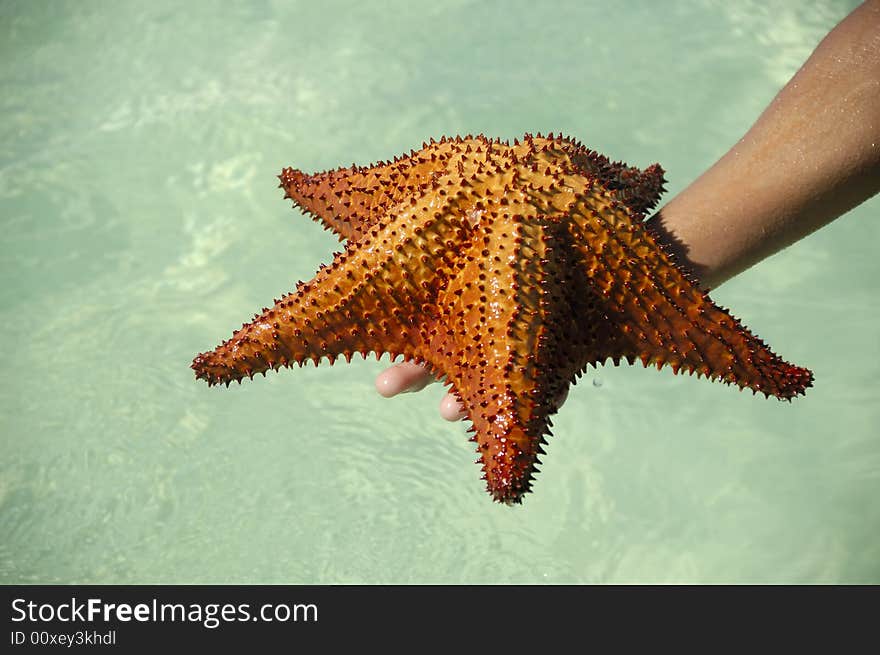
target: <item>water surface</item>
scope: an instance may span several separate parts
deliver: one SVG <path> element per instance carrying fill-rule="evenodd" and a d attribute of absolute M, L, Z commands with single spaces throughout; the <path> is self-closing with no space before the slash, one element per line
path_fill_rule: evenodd
<path fill-rule="evenodd" d="M 373 2 L 369 3 L 243 2 L 4 2 L 0 8 L 0 316 L 6 332 L 0 392 L 0 582 L 198 583 L 773 582 L 880 582 L 880 339 L 878 198 L 725 285 L 713 294 L 784 357 L 815 370 L 815 389 L 791 404 L 642 367 L 602 368 L 574 388 L 558 420 L 535 490 L 519 508 L 497 506 L 484 491 L 463 426 L 438 419 L 439 386 L 391 401 L 376 396 L 371 381 L 384 365 L 375 361 L 289 371 L 224 391 L 195 382 L 188 362 L 333 256 L 336 240 L 282 201 L 275 176 L 285 164 L 309 170 L 387 159 L 436 136 L 479 132 L 510 139 L 525 132 L 562 131 L 617 159 L 642 167 L 659 160 L 667 170 L 671 198 L 736 141 L 829 29 L 855 6 L 854 2 L 754 2 Z"/>

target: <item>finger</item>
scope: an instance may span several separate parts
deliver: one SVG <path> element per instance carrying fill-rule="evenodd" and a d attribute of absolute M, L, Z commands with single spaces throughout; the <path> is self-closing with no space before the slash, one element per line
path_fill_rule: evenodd
<path fill-rule="evenodd" d="M 445 395 L 441 401 L 439 409 L 441 417 L 448 421 L 457 421 L 463 419 L 466 415 L 458 396 L 453 393 L 449 393 Z"/>
<path fill-rule="evenodd" d="M 384 397 L 389 398 L 401 393 L 420 391 L 435 380 L 431 375 L 422 365 L 411 362 L 406 362 L 393 365 L 378 375 L 375 381 L 377 392 Z"/>

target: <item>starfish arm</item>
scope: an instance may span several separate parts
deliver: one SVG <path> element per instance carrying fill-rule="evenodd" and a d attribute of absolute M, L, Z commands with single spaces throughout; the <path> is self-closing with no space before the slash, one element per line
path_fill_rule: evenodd
<path fill-rule="evenodd" d="M 392 162 L 382 162 L 372 166 L 344 168 L 309 175 L 292 168 L 285 168 L 278 177 L 286 197 L 317 219 L 340 239 L 358 240 L 393 207 L 409 197 L 415 197 L 426 190 L 436 190 L 442 171 L 447 167 L 449 158 L 461 147 L 461 139 L 444 139 L 438 142 L 431 140 L 431 145 L 424 144 L 424 149 L 405 158 L 397 158 Z"/>
<path fill-rule="evenodd" d="M 197 376 L 212 385 L 234 381 L 311 359 L 316 365 L 325 356 L 332 362 L 340 356 L 349 361 L 353 353 L 402 356 L 406 359 L 422 359 L 422 348 L 417 326 L 426 321 L 431 307 L 431 299 L 446 275 L 443 265 L 452 255 L 452 247 L 461 240 L 461 224 L 446 212 L 433 210 L 434 202 L 424 194 L 395 215 L 377 224 L 361 240 L 348 242 L 344 251 L 336 254 L 330 266 L 323 266 L 309 283 L 299 283 L 296 291 L 277 300 L 272 308 L 266 308 L 214 350 L 196 356 L 192 366 Z M 421 226 L 412 231 L 407 225 L 418 220 Z"/>
<path fill-rule="evenodd" d="M 812 384 L 813 376 L 809 370 L 785 362 L 724 309 L 716 305 L 672 260 L 643 225 L 636 223 L 618 203 L 595 192 L 591 198 L 582 197 L 574 204 L 569 228 L 574 246 L 579 253 L 592 290 L 604 305 L 609 324 L 614 326 L 618 334 L 596 353 L 595 362 L 611 356 L 617 362 L 622 357 L 632 361 L 637 357 L 646 366 L 652 363 L 659 368 L 668 363 L 675 372 L 682 369 L 784 399 L 801 394 Z"/>
<path fill-rule="evenodd" d="M 464 264 L 437 299 L 441 312 L 437 323 L 443 327 L 427 335 L 428 359 L 434 370 L 443 373 L 460 399 L 469 419 L 488 490 L 497 502 L 518 503 L 530 488 L 550 425 L 549 416 L 556 411 L 556 402 L 574 377 L 575 370 L 567 351 L 568 341 L 565 326 L 570 314 L 560 291 L 567 276 L 554 265 L 558 226 L 552 220 L 526 219 L 520 214 L 499 216 L 499 208 L 487 196 L 482 203 L 493 219 L 477 224 L 471 246 L 459 253 Z M 506 208 L 527 209 L 514 199 Z"/>
<path fill-rule="evenodd" d="M 489 386 L 487 394 L 480 394 L 473 383 L 453 376 L 450 380 L 466 410 L 467 418 L 471 423 L 471 441 L 475 442 L 487 490 L 495 501 L 507 504 L 520 503 L 524 495 L 530 491 L 540 463 L 539 456 L 545 454 L 546 437 L 550 435 L 550 413 L 556 409 L 539 403 L 540 387 L 515 391 L 512 387 Z"/>
<path fill-rule="evenodd" d="M 643 170 L 616 164 L 620 168 L 613 173 L 613 180 L 609 180 L 609 187 L 620 201 L 632 210 L 635 215 L 643 216 L 657 205 L 660 197 L 665 190 L 664 185 L 666 181 L 662 167 L 657 162 Z"/>
<path fill-rule="evenodd" d="M 643 170 L 629 166 L 622 162 L 612 162 L 609 158 L 586 147 L 576 141 L 563 139 L 561 145 L 572 161 L 582 172 L 595 177 L 598 183 L 609 191 L 611 195 L 628 207 L 634 215 L 642 216 L 656 206 L 664 190 L 665 181 L 663 168 L 657 162 Z"/>
<path fill-rule="evenodd" d="M 490 258 L 480 254 L 485 245 L 479 242 L 465 253 L 468 263 L 457 277 L 452 279 L 440 297 L 441 315 L 437 324 L 443 327 L 429 334 L 428 361 L 435 373 L 443 374 L 461 401 L 468 419 L 488 490 L 495 500 L 508 504 L 517 502 L 529 489 L 547 426 L 547 413 L 536 400 L 537 388 L 530 354 L 537 346 L 537 333 L 526 324 L 537 308 L 509 301 L 511 297 L 521 295 L 518 271 L 510 266 L 498 266 L 492 272 Z"/>
<path fill-rule="evenodd" d="M 391 292 L 384 279 L 376 279 L 373 286 L 365 287 L 350 278 L 351 270 L 362 263 L 357 253 L 346 251 L 336 255 L 332 264 L 324 268 L 309 283 L 300 283 L 296 291 L 283 296 L 270 308 L 266 308 L 214 350 L 197 355 L 192 365 L 197 377 L 205 380 L 211 385 L 235 381 L 274 369 L 311 360 L 316 364 L 326 356 L 331 364 L 340 356 L 349 361 L 354 353 L 359 352 L 365 357 L 370 351 L 380 355 L 387 352 L 412 357 L 417 346 L 410 340 L 412 325 L 406 318 L 412 311 L 411 302 Z"/>

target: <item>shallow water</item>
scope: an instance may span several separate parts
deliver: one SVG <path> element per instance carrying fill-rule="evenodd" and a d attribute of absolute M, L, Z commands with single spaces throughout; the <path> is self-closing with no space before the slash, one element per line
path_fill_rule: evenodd
<path fill-rule="evenodd" d="M 603 3 L 461 2 L 340 3 L 4 2 L 0 7 L 0 320 L 7 327 L 0 393 L 0 582 L 162 582 L 370 583 L 597 582 L 880 582 L 880 373 L 879 304 L 880 197 L 734 280 L 712 294 L 785 358 L 814 369 L 816 386 L 791 404 L 641 367 L 603 368 L 584 377 L 560 413 L 536 488 L 522 507 L 500 507 L 485 493 L 463 426 L 436 417 L 442 387 L 388 401 L 374 394 L 372 380 L 384 365 L 374 361 L 290 371 L 222 391 L 194 381 L 189 361 L 330 258 L 337 242 L 281 199 L 275 176 L 285 164 L 313 170 L 391 158 L 433 136 L 483 132 L 509 139 L 527 132 L 563 132 L 610 156 L 642 167 L 659 160 L 667 170 L 671 198 L 736 141 L 828 30 L 856 5 L 852 2 L 754 2 Z"/>

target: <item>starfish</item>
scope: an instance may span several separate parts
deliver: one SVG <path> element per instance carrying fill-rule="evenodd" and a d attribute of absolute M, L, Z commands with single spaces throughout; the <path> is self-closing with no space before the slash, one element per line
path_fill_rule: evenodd
<path fill-rule="evenodd" d="M 643 171 L 608 159 L 573 140 L 552 134 L 505 142 L 480 136 L 433 139 L 416 152 L 368 167 L 353 166 L 310 175 L 288 167 L 279 176 L 284 195 L 346 242 L 329 266 L 322 265 L 315 277 L 282 297 L 212 351 L 197 355 L 191 368 L 210 385 L 236 381 L 285 366 L 372 354 L 422 363 L 456 392 L 465 410 L 490 495 L 497 501 L 516 504 L 530 489 L 559 399 L 589 366 L 624 360 L 689 372 L 788 400 L 804 391 L 813 382 L 811 371 L 786 363 L 699 288 L 697 282 L 677 264 L 642 220 L 663 192 L 663 169 L 656 163 Z"/>

